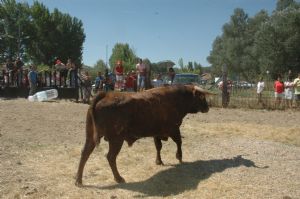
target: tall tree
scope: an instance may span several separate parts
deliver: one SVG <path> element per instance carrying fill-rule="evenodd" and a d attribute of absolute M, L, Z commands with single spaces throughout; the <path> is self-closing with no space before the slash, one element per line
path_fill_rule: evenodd
<path fill-rule="evenodd" d="M 273 12 L 273 14 L 268 22 L 263 24 L 260 29 L 256 36 L 256 48 L 260 55 L 260 66 L 265 70 L 269 70 L 271 74 L 275 77 L 279 73 L 283 74 L 290 70 L 297 71 L 300 67 L 300 45 L 299 47 L 300 39 L 300 8 L 297 6 L 291 6 L 283 10 Z"/>
<path fill-rule="evenodd" d="M 85 39 L 82 22 L 76 18 L 72 18 L 70 15 L 61 13 L 56 8 L 52 14 L 43 4 L 36 1 L 34 3 L 31 7 L 26 3 L 18 3 L 14 0 L 1 0 L 0 9 L 0 37 L 1 41 L 0 46 L 0 59 L 4 59 L 7 57 L 15 58 L 20 55 L 23 59 L 32 61 L 36 64 L 40 64 L 53 65 L 55 57 L 59 57 L 65 61 L 70 57 L 77 65 L 81 65 L 82 55 L 82 46 Z"/>
<path fill-rule="evenodd" d="M 182 71 L 184 67 L 184 65 L 183 58 L 180 58 L 178 62 L 178 64 L 181 69 Z"/>
<path fill-rule="evenodd" d="M 104 73 L 106 68 L 107 68 L 107 66 L 103 60 L 101 58 L 100 61 L 99 59 L 95 65 L 94 64 L 94 69 L 97 71 L 99 71 L 103 73 Z"/>
<path fill-rule="evenodd" d="M 117 43 L 112 50 L 112 54 L 110 58 L 109 59 L 109 63 L 112 70 L 114 69 L 116 61 L 119 60 L 120 60 L 124 63 L 123 64 L 125 71 L 129 71 L 135 68 L 136 60 L 137 58 L 134 52 L 129 46 L 128 44 Z"/>
<path fill-rule="evenodd" d="M 4 61 L 4 59 L 9 58 L 15 59 L 18 55 L 24 58 L 24 53 L 26 50 L 26 44 L 29 42 L 28 38 L 27 30 L 29 19 L 29 7 L 27 3 L 18 3 L 14 0 L 1 0 L 0 9 L 0 41 L 1 39 L 0 48 L 0 61 Z"/>
<path fill-rule="evenodd" d="M 293 0 L 278 0 L 276 4 L 276 11 L 281 11 L 291 6 L 295 6 L 296 4 L 297 3 Z"/>

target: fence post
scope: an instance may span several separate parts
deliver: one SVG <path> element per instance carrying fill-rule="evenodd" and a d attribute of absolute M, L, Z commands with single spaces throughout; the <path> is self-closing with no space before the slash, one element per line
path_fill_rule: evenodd
<path fill-rule="evenodd" d="M 229 100 L 229 96 L 228 96 L 229 94 L 227 90 L 227 66 L 225 63 L 222 68 L 222 74 L 223 72 L 222 77 L 223 84 L 222 89 L 222 107 L 225 108 L 228 106 Z"/>

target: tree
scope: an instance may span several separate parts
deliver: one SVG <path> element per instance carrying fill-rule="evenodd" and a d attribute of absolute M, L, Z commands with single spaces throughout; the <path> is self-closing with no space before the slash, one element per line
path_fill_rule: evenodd
<path fill-rule="evenodd" d="M 106 68 L 107 68 L 107 66 L 103 60 L 101 59 L 99 60 L 98 60 L 94 66 L 94 68 L 96 71 L 100 71 L 100 72 L 104 73 Z"/>
<path fill-rule="evenodd" d="M 212 63 L 213 71 L 221 75 L 222 68 L 225 63 L 228 68 L 228 75 L 234 78 L 240 78 L 240 76 L 244 79 L 249 80 L 255 78 L 257 71 L 259 71 L 259 66 L 258 57 L 259 55 L 255 49 L 255 35 L 260 26 L 268 19 L 267 11 L 262 11 L 252 18 L 249 18 L 247 14 L 241 9 L 235 9 L 230 21 L 223 26 L 223 32 L 222 36 L 217 37 L 213 44 L 213 49 L 208 59 L 209 62 Z"/>
<path fill-rule="evenodd" d="M 33 38 L 30 48 L 30 53 L 34 62 L 40 63 L 44 63 L 50 66 L 53 65 L 55 59 L 59 58 L 65 62 L 69 57 L 74 61 L 77 66 L 81 66 L 82 56 L 82 49 L 83 43 L 85 39 L 85 35 L 83 29 L 83 25 L 81 21 L 76 18 L 72 18 L 70 15 L 59 12 L 58 9 L 54 9 L 53 13 L 50 13 L 48 9 L 42 4 L 36 1 L 31 8 L 31 13 L 33 21 L 32 25 L 32 29 L 31 33 Z"/>
<path fill-rule="evenodd" d="M 193 63 L 192 62 L 188 62 L 188 64 L 187 68 L 189 72 L 192 72 L 194 70 Z"/>
<path fill-rule="evenodd" d="M 61 13 L 58 9 L 54 9 L 54 13 L 50 13 L 48 9 L 42 4 L 37 1 L 30 7 L 27 3 L 18 3 L 14 0 L 1 0 L 0 9 L 0 37 L 1 41 L 0 46 L 0 58 L 2 61 L 7 57 L 15 58 L 20 55 L 25 61 L 29 60 L 37 65 L 44 64 L 49 66 L 53 65 L 55 57 L 58 57 L 65 61 L 70 58 L 74 61 L 77 66 L 81 66 L 82 56 L 82 48 L 85 37 L 82 22 L 76 18 L 72 18 L 70 15 Z"/>
<path fill-rule="evenodd" d="M 14 0 L 1 0 L 0 9 L 0 42 L 1 40 L 0 47 L 0 61 L 3 62 L 6 58 L 10 58 L 14 59 L 18 56 L 24 57 L 24 53 L 26 50 L 26 45 L 28 42 L 28 34 L 26 33 L 26 29 L 29 23 L 29 7 L 27 3 L 18 3 Z"/>
<path fill-rule="evenodd" d="M 183 58 L 180 58 L 178 62 L 178 64 L 181 69 L 182 71 L 184 67 Z"/>
<path fill-rule="evenodd" d="M 213 72 L 221 75 L 221 68 L 225 63 L 228 67 L 228 76 L 240 76 L 245 79 L 252 79 L 256 78 L 257 74 L 263 74 L 268 70 L 273 77 L 279 73 L 285 74 L 289 69 L 298 73 L 300 66 L 300 4 L 293 0 L 278 0 L 276 9 L 270 17 L 266 11 L 262 10 L 251 19 L 244 13 L 242 9 L 235 9 L 230 21 L 223 26 L 223 33 L 215 39 L 212 50 L 207 59 L 212 65 Z"/>
<path fill-rule="evenodd" d="M 125 71 L 129 71 L 135 69 L 135 66 L 137 58 L 134 52 L 129 46 L 128 44 L 117 43 L 112 50 L 112 54 L 110 58 L 109 59 L 109 63 L 112 71 L 114 68 L 115 64 L 117 60 L 121 60 L 123 64 Z"/>
<path fill-rule="evenodd" d="M 299 70 L 300 66 L 300 48 L 299 44 L 300 40 L 300 8 L 296 6 L 292 6 L 283 10 L 273 12 L 273 14 L 268 22 L 263 24 L 260 29 L 256 36 L 256 46 L 257 50 L 260 55 L 259 64 L 264 71 L 269 70 L 272 76 L 275 77 L 279 73 L 283 74 L 290 70 L 295 71 Z"/>
<path fill-rule="evenodd" d="M 282 11 L 287 8 L 291 6 L 296 6 L 296 2 L 293 0 L 278 0 L 276 4 L 276 11 Z"/>

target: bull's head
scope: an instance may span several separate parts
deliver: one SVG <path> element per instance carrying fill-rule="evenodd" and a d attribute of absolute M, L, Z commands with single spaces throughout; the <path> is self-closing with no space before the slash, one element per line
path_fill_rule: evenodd
<path fill-rule="evenodd" d="M 202 88 L 198 86 L 194 86 L 193 89 L 194 100 L 194 104 L 193 108 L 194 108 L 198 111 L 196 112 L 201 111 L 203 113 L 205 113 L 209 111 L 209 107 L 207 102 L 206 99 L 206 95 L 213 95 L 215 94 Z"/>

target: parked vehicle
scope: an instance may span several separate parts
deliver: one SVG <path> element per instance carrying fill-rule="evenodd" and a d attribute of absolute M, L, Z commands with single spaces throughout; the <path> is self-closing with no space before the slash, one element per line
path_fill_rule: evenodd
<path fill-rule="evenodd" d="M 201 83 L 199 75 L 190 73 L 179 73 L 181 74 L 176 74 L 173 81 L 173 84 L 201 84 Z"/>

